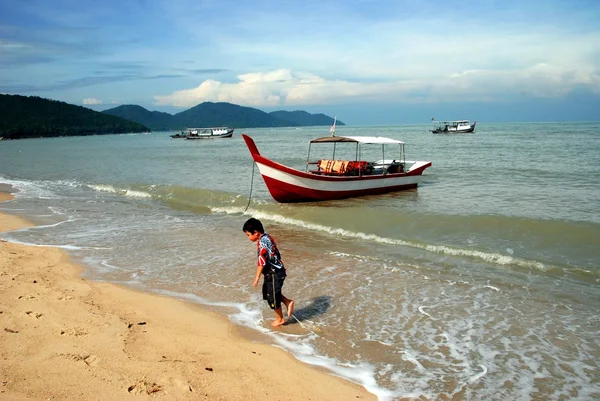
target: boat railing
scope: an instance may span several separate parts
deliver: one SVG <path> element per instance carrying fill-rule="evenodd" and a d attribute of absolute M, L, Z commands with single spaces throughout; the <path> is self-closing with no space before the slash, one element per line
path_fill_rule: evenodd
<path fill-rule="evenodd" d="M 405 167 L 406 163 L 396 159 L 387 159 L 383 160 L 378 160 L 373 163 L 373 174 L 387 174 L 400 173 L 404 172 Z"/>

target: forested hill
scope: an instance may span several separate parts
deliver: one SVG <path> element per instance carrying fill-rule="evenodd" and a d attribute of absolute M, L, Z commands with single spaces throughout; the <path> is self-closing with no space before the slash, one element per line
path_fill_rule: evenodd
<path fill-rule="evenodd" d="M 311 114 L 304 111 L 298 111 L 292 112 L 280 111 L 269 113 L 250 107 L 246 107 L 224 102 L 215 103 L 211 102 L 205 102 L 174 115 L 155 111 L 149 111 L 142 107 L 135 105 L 124 105 L 103 111 L 104 113 L 128 119 L 145 125 L 154 130 L 182 130 L 189 127 L 206 127 L 227 126 L 233 128 L 279 127 L 326 125 L 331 125 L 334 119 L 323 114 Z M 345 125 L 339 121 L 338 125 Z"/>
<path fill-rule="evenodd" d="M 283 121 L 273 117 L 265 112 L 254 108 L 241 106 L 224 102 L 215 103 L 211 102 L 204 102 L 185 111 L 175 114 L 174 118 L 179 127 L 208 127 L 223 126 L 239 128 L 268 127 L 276 127 L 297 126 L 287 121 Z"/>
<path fill-rule="evenodd" d="M 30 97 L 18 95 L 8 95 L 0 94 L 0 137 L 7 139 L 16 139 L 40 137 L 74 136 L 125 133 L 150 131 L 147 127 L 141 124 L 121 118 L 94 111 L 84 107 L 73 105 L 60 101 L 45 99 L 36 96 Z"/>
<path fill-rule="evenodd" d="M 271 115 L 281 120 L 289 121 L 296 124 L 300 126 L 322 126 L 333 125 L 334 119 L 324 114 L 319 113 L 317 114 L 311 114 L 305 111 L 298 110 L 300 111 L 276 111 L 269 113 Z M 338 120 L 335 124 L 341 126 L 346 124 Z"/>
<path fill-rule="evenodd" d="M 122 118 L 139 123 L 151 128 L 154 131 L 164 131 L 174 129 L 181 129 L 173 123 L 173 115 L 167 113 L 155 111 L 150 111 L 138 105 L 122 105 L 117 107 L 102 111 L 102 113 Z"/>

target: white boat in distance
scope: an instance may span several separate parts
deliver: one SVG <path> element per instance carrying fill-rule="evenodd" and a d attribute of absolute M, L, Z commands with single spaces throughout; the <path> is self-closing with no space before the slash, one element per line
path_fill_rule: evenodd
<path fill-rule="evenodd" d="M 212 127 L 210 128 L 188 128 L 188 133 L 185 137 L 188 139 L 196 139 L 219 138 L 231 138 L 235 129 L 230 129 L 226 127 Z"/>
<path fill-rule="evenodd" d="M 468 133 L 473 133 L 476 125 L 476 121 L 472 124 L 470 124 L 469 120 L 457 120 L 455 121 L 433 121 L 434 127 L 431 132 L 435 134 L 445 134 Z"/>
<path fill-rule="evenodd" d="M 306 166 L 306 172 L 286 166 L 262 156 L 252 138 L 242 134 L 253 159 L 256 164 L 271 195 L 278 202 L 285 203 L 298 202 L 321 201 L 379 194 L 416 188 L 421 180 L 423 171 L 433 164 L 429 161 L 406 161 L 404 157 L 404 143 L 394 139 L 375 136 L 334 136 L 318 138 L 310 141 Z M 310 147 L 314 144 L 327 144 L 333 148 L 332 159 L 310 160 Z M 335 160 L 337 146 L 354 146 L 352 153 L 356 156 L 354 160 Z M 364 146 L 374 146 L 382 159 L 374 161 L 361 160 L 366 154 Z M 396 151 L 384 150 L 389 146 L 396 147 Z"/>

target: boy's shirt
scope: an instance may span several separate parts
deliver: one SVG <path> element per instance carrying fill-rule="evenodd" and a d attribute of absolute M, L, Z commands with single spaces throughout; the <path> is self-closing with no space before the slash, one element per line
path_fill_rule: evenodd
<path fill-rule="evenodd" d="M 263 274 L 267 274 L 276 272 L 280 275 L 285 276 L 285 268 L 275 241 L 268 233 L 264 233 L 257 242 L 258 266 L 264 266 Z"/>

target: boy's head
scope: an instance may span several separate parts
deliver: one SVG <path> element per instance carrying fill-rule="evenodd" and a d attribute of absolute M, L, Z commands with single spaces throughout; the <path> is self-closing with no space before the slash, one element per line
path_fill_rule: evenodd
<path fill-rule="evenodd" d="M 264 229 L 262 224 L 259 220 L 254 218 L 249 218 L 244 224 L 242 229 L 249 239 L 254 242 L 260 238 L 263 233 L 264 235 Z"/>

